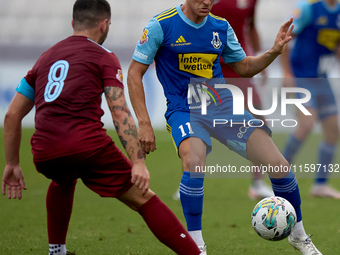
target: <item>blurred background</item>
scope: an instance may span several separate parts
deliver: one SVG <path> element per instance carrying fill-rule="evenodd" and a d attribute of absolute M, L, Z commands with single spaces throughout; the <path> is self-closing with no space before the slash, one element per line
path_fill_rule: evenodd
<path fill-rule="evenodd" d="M 0 119 L 2 120 L 15 91 L 16 86 L 42 53 L 54 44 L 72 34 L 72 29 L 71 25 L 73 0 L 0 0 Z M 126 86 L 126 74 L 136 43 L 142 35 L 143 28 L 153 16 L 162 11 L 184 2 L 183 0 L 109 0 L 112 11 L 112 22 L 109 35 L 103 46 L 114 52 L 120 60 L 124 74 L 124 80 Z M 281 25 L 290 17 L 297 0 L 287 0 L 283 1 L 273 0 L 259 0 L 256 12 L 257 27 L 261 37 L 262 49 L 266 50 L 271 47 Z M 155 129 L 165 129 L 165 121 L 163 116 L 166 107 L 162 89 L 155 75 L 152 65 L 145 77 L 145 85 L 147 105 Z M 281 70 L 279 58 L 267 69 L 268 77 L 273 78 L 281 78 Z M 265 105 L 271 105 L 270 79 L 260 93 L 263 98 L 264 109 L 268 109 Z M 24 120 L 24 126 L 34 126 L 34 114 L 30 113 Z M 105 114 L 102 119 L 107 128 L 114 128 L 109 115 Z M 336 96 L 340 97 L 339 89 L 335 89 Z M 335 77 L 337 77 L 338 68 L 334 68 Z M 103 109 L 107 111 L 106 103 L 103 101 Z M 281 130 L 279 126 L 272 129 Z M 287 114 L 293 116 L 293 112 Z M 0 126 L 4 125 L 1 120 Z"/>

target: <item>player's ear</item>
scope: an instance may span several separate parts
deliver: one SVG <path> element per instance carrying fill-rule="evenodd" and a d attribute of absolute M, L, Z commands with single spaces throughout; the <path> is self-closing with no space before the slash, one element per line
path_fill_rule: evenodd
<path fill-rule="evenodd" d="M 74 30 L 74 22 L 72 18 L 71 25 L 72 23 L 72 27 Z"/>
<path fill-rule="evenodd" d="M 106 31 L 108 24 L 109 26 L 108 19 L 103 19 L 102 21 L 101 19 L 99 26 L 102 33 L 104 33 Z"/>

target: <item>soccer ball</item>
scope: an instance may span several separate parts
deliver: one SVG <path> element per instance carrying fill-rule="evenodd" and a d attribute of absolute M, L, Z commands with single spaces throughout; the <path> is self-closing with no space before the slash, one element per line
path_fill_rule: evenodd
<path fill-rule="evenodd" d="M 282 240 L 289 236 L 295 226 L 297 218 L 295 210 L 293 206 L 286 199 L 276 196 L 265 198 L 258 202 L 254 208 L 251 215 L 252 225 L 256 233 L 261 237 L 267 240 L 276 241 Z"/>

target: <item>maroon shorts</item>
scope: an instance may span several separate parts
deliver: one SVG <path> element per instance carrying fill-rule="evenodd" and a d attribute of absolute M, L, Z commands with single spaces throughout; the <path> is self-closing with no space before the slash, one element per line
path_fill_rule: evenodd
<path fill-rule="evenodd" d="M 103 197 L 118 197 L 122 195 L 132 187 L 131 178 L 131 163 L 113 142 L 102 148 L 88 151 L 44 161 L 34 161 L 37 171 L 41 173 L 58 184 L 61 185 L 74 185 L 79 177 L 82 180 L 84 184 L 93 191 Z"/>

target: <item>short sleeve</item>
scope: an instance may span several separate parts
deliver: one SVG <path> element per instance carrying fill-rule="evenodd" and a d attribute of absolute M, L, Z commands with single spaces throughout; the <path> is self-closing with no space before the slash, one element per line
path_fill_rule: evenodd
<path fill-rule="evenodd" d="M 236 62 L 243 60 L 246 56 L 246 55 L 243 49 L 238 41 L 237 37 L 234 31 L 230 25 L 229 23 L 228 25 L 227 38 L 227 42 L 225 47 L 224 48 L 221 56 L 223 59 L 225 63 Z"/>
<path fill-rule="evenodd" d="M 163 41 L 164 37 L 163 31 L 161 26 L 159 22 L 154 18 L 150 20 L 150 21 L 145 28 L 144 28 L 142 37 L 140 39 L 137 44 L 132 58 L 138 62 L 149 65 L 153 62 L 155 56 Z"/>
<path fill-rule="evenodd" d="M 29 99 L 34 102 L 35 96 L 35 92 L 33 88 L 28 84 L 25 78 L 22 78 L 21 82 L 18 85 L 16 89 L 17 93 L 18 92 Z"/>
<path fill-rule="evenodd" d="M 116 87 L 124 88 L 123 81 L 123 74 L 120 63 L 117 57 L 112 53 L 107 53 L 102 61 L 101 69 L 103 82 L 103 87 L 113 86 Z"/>

